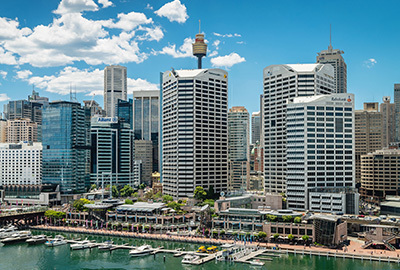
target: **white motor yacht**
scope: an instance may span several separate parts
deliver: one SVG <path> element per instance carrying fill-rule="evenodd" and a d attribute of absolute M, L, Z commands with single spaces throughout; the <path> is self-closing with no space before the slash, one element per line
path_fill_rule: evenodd
<path fill-rule="evenodd" d="M 25 242 L 26 240 L 31 238 L 32 236 L 30 231 L 21 231 L 13 234 L 9 237 L 6 238 L 0 241 L 5 245 L 8 244 L 18 243 L 21 242 Z"/>
<path fill-rule="evenodd" d="M 70 247 L 72 250 L 77 250 L 84 249 L 92 247 L 92 245 L 90 241 L 86 239 L 86 240 L 81 241 L 74 244 L 71 244 Z"/>
<path fill-rule="evenodd" d="M 98 247 L 99 250 L 110 250 L 113 246 L 113 241 L 109 240 L 106 241 L 100 245 Z"/>
<path fill-rule="evenodd" d="M 16 227 L 11 225 L 12 226 L 3 227 L 5 228 L 0 229 L 0 239 L 8 238 L 9 237 L 17 232 L 17 228 Z"/>
<path fill-rule="evenodd" d="M 45 235 L 36 235 L 31 238 L 26 240 L 26 244 L 27 243 L 31 245 L 37 244 L 44 243 L 47 241 L 47 236 Z"/>
<path fill-rule="evenodd" d="M 149 255 L 152 251 L 153 250 L 151 246 L 149 245 L 143 245 L 141 246 L 136 248 L 130 251 L 129 254 L 134 257 L 146 255 Z"/>
<path fill-rule="evenodd" d="M 67 244 L 67 243 L 64 238 L 63 236 L 59 235 L 57 235 L 54 239 L 50 240 L 48 240 L 45 244 L 46 246 L 53 247 Z"/>
<path fill-rule="evenodd" d="M 188 254 L 184 256 L 181 262 L 184 264 L 189 264 L 199 259 L 200 257 L 193 254 Z"/>

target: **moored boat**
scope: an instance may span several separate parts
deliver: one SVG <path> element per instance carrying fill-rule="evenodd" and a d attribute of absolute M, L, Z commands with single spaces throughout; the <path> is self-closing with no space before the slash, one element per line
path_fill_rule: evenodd
<path fill-rule="evenodd" d="M 53 247 L 67 244 L 67 243 L 64 238 L 63 236 L 59 235 L 58 235 L 53 239 L 49 240 L 46 242 L 45 243 L 46 246 Z"/>
<path fill-rule="evenodd" d="M 113 246 L 113 241 L 109 240 L 108 240 L 104 242 L 100 245 L 98 247 L 99 250 L 110 250 Z"/>
<path fill-rule="evenodd" d="M 190 264 L 195 261 L 199 259 L 200 257 L 193 254 L 188 254 L 184 256 L 181 262 L 184 264 Z"/>
<path fill-rule="evenodd" d="M 132 257 L 136 257 L 140 256 L 149 255 L 152 251 L 152 247 L 149 245 L 143 245 L 141 246 L 136 248 L 130 251 L 129 253 Z"/>
<path fill-rule="evenodd" d="M 26 240 L 31 238 L 32 236 L 30 231 L 20 231 L 0 241 L 5 245 L 8 244 L 18 243 L 21 242 L 25 242 Z"/>
<path fill-rule="evenodd" d="M 44 243 L 47 241 L 47 236 L 45 235 L 36 235 L 31 238 L 26 240 L 26 244 L 27 243 L 31 245 L 37 244 Z"/>
<path fill-rule="evenodd" d="M 72 250 L 77 250 L 84 249 L 92 247 L 92 245 L 90 241 L 86 239 L 86 240 L 81 241 L 74 244 L 71 244 L 70 247 Z"/>

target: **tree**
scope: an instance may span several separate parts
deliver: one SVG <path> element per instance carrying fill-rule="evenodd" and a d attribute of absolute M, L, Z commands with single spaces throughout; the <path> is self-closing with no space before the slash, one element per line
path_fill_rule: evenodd
<path fill-rule="evenodd" d="M 290 215 L 284 215 L 283 217 L 282 215 L 282 220 L 285 222 L 291 222 L 293 219 L 294 218 Z"/>
<path fill-rule="evenodd" d="M 143 183 L 139 185 L 139 189 L 145 189 L 146 185 L 146 184 Z"/>
<path fill-rule="evenodd" d="M 60 219 L 65 218 L 66 214 L 65 212 L 51 210 L 47 210 L 44 215 L 49 218 L 54 219 Z"/>
<path fill-rule="evenodd" d="M 211 207 L 215 207 L 214 206 L 215 201 L 212 199 L 206 199 L 202 204 L 201 202 L 201 206 L 208 205 Z"/>
<path fill-rule="evenodd" d="M 204 201 L 205 200 L 207 196 L 207 192 L 202 188 L 204 187 L 198 186 L 197 186 L 194 191 L 194 198 L 198 200 Z"/>
<path fill-rule="evenodd" d="M 277 233 L 273 235 L 275 241 L 276 240 L 278 239 L 280 235 Z"/>
<path fill-rule="evenodd" d="M 301 223 L 301 217 L 295 217 L 294 219 L 294 223 Z"/>
<path fill-rule="evenodd" d="M 167 205 L 168 207 L 175 210 L 176 211 L 180 211 L 181 209 L 181 205 L 179 203 L 172 201 L 173 202 L 169 202 Z"/>
<path fill-rule="evenodd" d="M 134 190 L 131 186 L 127 185 L 125 185 L 120 191 L 120 193 L 119 191 L 121 197 L 129 197 L 133 194 Z"/>
<path fill-rule="evenodd" d="M 212 199 L 212 200 L 216 199 L 218 195 L 216 194 L 215 193 L 213 186 L 210 186 L 209 188 L 206 197 L 207 195 L 207 199 Z"/>
<path fill-rule="evenodd" d="M 118 189 L 115 185 L 113 186 L 112 187 L 112 196 L 115 197 L 119 197 L 119 193 Z"/>
<path fill-rule="evenodd" d="M 164 195 L 162 198 L 164 203 L 172 202 L 173 201 L 173 197 L 169 195 Z"/>
<path fill-rule="evenodd" d="M 291 234 L 290 235 L 289 233 L 288 238 L 291 242 L 294 238 L 295 237 Z"/>
<path fill-rule="evenodd" d="M 277 216 L 268 214 L 267 217 L 268 221 L 273 222 L 275 222 L 277 218 Z"/>
<path fill-rule="evenodd" d="M 151 189 L 150 191 L 146 192 L 144 196 L 146 198 L 144 199 L 150 200 L 154 199 L 154 193 Z"/>
<path fill-rule="evenodd" d="M 136 192 L 132 194 L 132 197 L 138 198 L 139 197 L 138 192 Z"/>
<path fill-rule="evenodd" d="M 258 238 L 262 240 L 263 239 L 268 236 L 267 235 L 265 232 L 261 231 L 258 233 Z"/>
<path fill-rule="evenodd" d="M 132 206 L 133 202 L 133 201 L 129 199 L 126 199 L 125 202 L 125 204 L 131 204 Z"/>
<path fill-rule="evenodd" d="M 159 192 L 157 192 L 154 196 L 155 199 L 161 198 L 162 196 L 162 194 L 160 190 Z"/>
<path fill-rule="evenodd" d="M 302 238 L 303 241 L 307 242 L 309 240 L 309 236 L 307 235 L 303 235 Z"/>
<path fill-rule="evenodd" d="M 90 188 L 90 190 L 95 190 L 97 188 L 96 184 L 92 184 Z"/>
<path fill-rule="evenodd" d="M 85 204 L 89 204 L 93 203 L 93 202 L 87 199 L 83 198 L 76 200 L 73 202 L 73 206 L 77 211 L 81 211 L 85 210 L 84 206 Z"/>

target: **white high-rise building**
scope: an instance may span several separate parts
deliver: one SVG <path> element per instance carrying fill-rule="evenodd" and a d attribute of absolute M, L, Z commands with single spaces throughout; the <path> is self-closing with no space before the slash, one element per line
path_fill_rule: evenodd
<path fill-rule="evenodd" d="M 332 65 L 314 64 L 292 64 L 290 65 L 272 65 L 265 68 L 263 72 L 264 94 L 263 114 L 264 124 L 264 173 L 265 188 L 266 192 L 278 193 L 282 193 L 286 192 L 286 108 L 288 102 L 299 96 L 310 96 L 322 94 L 331 94 L 334 90 L 334 75 Z"/>
<path fill-rule="evenodd" d="M 127 100 L 127 68 L 122 66 L 115 65 L 105 67 L 104 72 L 104 108 L 108 117 L 117 117 L 117 109 L 118 99 Z"/>
<path fill-rule="evenodd" d="M 287 107 L 287 205 L 289 209 L 304 211 L 309 210 L 317 212 L 337 212 L 351 214 L 358 214 L 358 202 L 359 196 L 355 189 L 355 156 L 354 123 L 354 94 L 334 94 L 332 95 L 321 95 L 306 97 L 298 97 L 289 102 Z"/>
<path fill-rule="evenodd" d="M 40 185 L 42 182 L 42 143 L 23 142 L 16 144 L 0 143 L 0 185 Z"/>
<path fill-rule="evenodd" d="M 162 85 L 162 165 L 163 193 L 178 198 L 192 196 L 196 186 L 201 186 L 207 191 L 211 186 L 217 194 L 227 190 L 228 170 L 228 125 L 227 121 L 228 107 L 228 75 L 226 71 L 219 69 L 199 69 L 195 70 L 176 70 L 168 71 L 163 74 Z"/>

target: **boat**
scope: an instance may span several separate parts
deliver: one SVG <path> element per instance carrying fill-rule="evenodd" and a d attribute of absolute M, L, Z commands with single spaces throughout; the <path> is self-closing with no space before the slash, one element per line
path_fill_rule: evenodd
<path fill-rule="evenodd" d="M 113 246 L 113 241 L 109 240 L 108 240 L 104 242 L 100 245 L 98 247 L 99 250 L 110 250 Z"/>
<path fill-rule="evenodd" d="M 200 257 L 196 255 L 192 254 L 188 254 L 184 256 L 181 262 L 184 264 L 190 264 L 195 261 L 199 259 Z"/>
<path fill-rule="evenodd" d="M 31 238 L 26 240 L 26 244 L 27 243 L 31 245 L 37 244 L 44 243 L 47 241 L 47 236 L 45 235 L 36 235 Z"/>
<path fill-rule="evenodd" d="M 256 260 L 250 261 L 251 266 L 252 265 L 257 266 L 262 266 L 265 264 L 258 259 L 254 259 Z"/>
<path fill-rule="evenodd" d="M 210 254 L 216 253 L 218 250 L 219 249 L 215 246 L 210 246 L 212 247 L 207 248 L 207 253 Z"/>
<path fill-rule="evenodd" d="M 22 231 L 15 233 L 11 235 L 11 236 L 1 240 L 1 243 L 5 244 L 3 245 L 17 243 L 21 242 L 25 242 L 26 240 L 31 238 L 32 236 L 30 231 Z"/>
<path fill-rule="evenodd" d="M 50 240 L 48 240 L 45 244 L 46 246 L 53 247 L 67 244 L 67 243 L 64 238 L 63 236 L 59 235 L 57 235 L 54 239 Z"/>
<path fill-rule="evenodd" d="M 1 229 L 0 230 L 0 239 L 2 239 L 7 238 L 16 233 L 17 233 L 17 227 L 16 227 L 12 225 L 10 226 L 5 227 Z"/>
<path fill-rule="evenodd" d="M 149 255 L 152 251 L 152 247 L 149 245 L 143 245 L 141 246 L 136 248 L 130 251 L 129 254 L 133 257 L 141 256 L 145 255 Z"/>
<path fill-rule="evenodd" d="M 90 248 L 92 247 L 92 243 L 89 240 L 85 239 L 87 240 L 80 241 L 74 244 L 71 244 L 70 247 L 72 250 L 78 250 L 83 249 Z"/>
<path fill-rule="evenodd" d="M 206 250 L 205 246 L 202 246 L 198 248 L 197 253 L 206 253 L 207 252 L 207 248 Z"/>

